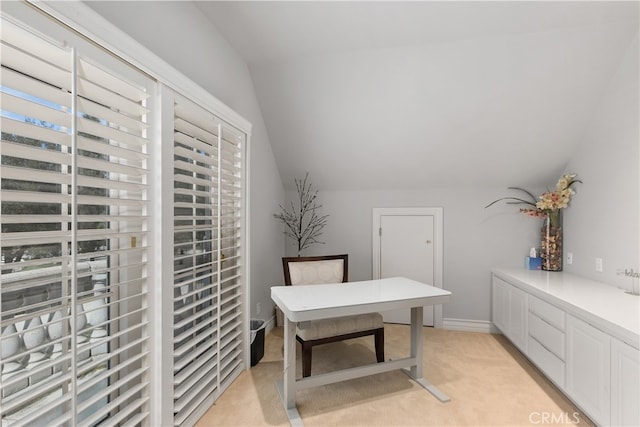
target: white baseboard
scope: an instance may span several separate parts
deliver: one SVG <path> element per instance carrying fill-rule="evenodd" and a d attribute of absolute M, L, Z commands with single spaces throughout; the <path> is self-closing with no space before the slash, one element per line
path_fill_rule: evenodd
<path fill-rule="evenodd" d="M 444 318 L 443 321 L 443 329 L 463 331 L 473 332 L 490 333 L 500 333 L 498 329 L 494 326 L 492 322 L 488 321 L 484 321 L 464 319 L 460 319 Z"/>

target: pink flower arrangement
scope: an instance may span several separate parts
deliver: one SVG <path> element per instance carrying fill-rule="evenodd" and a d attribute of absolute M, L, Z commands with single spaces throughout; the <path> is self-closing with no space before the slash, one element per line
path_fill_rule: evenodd
<path fill-rule="evenodd" d="M 504 197 L 494 201 L 485 207 L 486 208 L 502 200 L 507 200 L 507 204 L 525 204 L 530 206 L 520 209 L 521 212 L 528 216 L 538 218 L 545 218 L 549 217 L 553 220 L 557 215 L 560 209 L 567 208 L 575 191 L 570 187 L 581 180 L 576 179 L 577 174 L 574 173 L 564 174 L 558 181 L 555 190 L 545 192 L 537 198 L 529 191 L 519 187 L 507 187 L 510 189 L 517 190 L 525 193 L 529 196 L 529 200 L 517 197 Z"/>

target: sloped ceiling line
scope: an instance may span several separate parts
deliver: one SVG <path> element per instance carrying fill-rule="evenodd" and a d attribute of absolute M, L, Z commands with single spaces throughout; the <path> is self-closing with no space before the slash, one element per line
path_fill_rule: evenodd
<path fill-rule="evenodd" d="M 543 185 L 553 181 L 575 151 L 603 92 L 638 29 L 638 2 L 197 2 L 198 6 L 248 63 L 284 186 L 291 187 L 294 179 L 309 171 L 317 188 L 328 190 L 407 189 L 475 184 L 488 186 Z"/>

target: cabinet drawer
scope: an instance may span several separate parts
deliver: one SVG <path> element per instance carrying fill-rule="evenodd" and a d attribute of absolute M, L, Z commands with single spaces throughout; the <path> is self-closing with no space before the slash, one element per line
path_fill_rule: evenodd
<path fill-rule="evenodd" d="M 536 314 L 537 316 L 563 331 L 565 330 L 565 312 L 562 310 L 534 296 L 530 295 L 529 298 L 529 311 Z"/>
<path fill-rule="evenodd" d="M 564 333 L 542 319 L 535 314 L 529 312 L 528 325 L 528 329 L 529 335 L 536 339 L 540 343 L 562 360 L 565 360 L 565 337 Z"/>
<path fill-rule="evenodd" d="M 536 339 L 529 335 L 528 342 L 528 355 L 531 361 L 536 365 L 560 388 L 564 388 L 565 370 L 565 363 L 552 353 L 541 345 Z"/>

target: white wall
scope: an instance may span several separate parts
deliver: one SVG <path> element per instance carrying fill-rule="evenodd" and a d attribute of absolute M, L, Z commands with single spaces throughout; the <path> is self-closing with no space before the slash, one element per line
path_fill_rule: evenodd
<path fill-rule="evenodd" d="M 328 225 L 322 239 L 326 244 L 312 246 L 303 254 L 350 253 L 350 280 L 365 280 L 372 278 L 372 231 L 371 208 L 378 207 L 442 206 L 444 210 L 444 287 L 453 292 L 452 301 L 444 306 L 444 318 L 490 321 L 490 271 L 492 267 L 521 267 L 530 247 L 539 247 L 541 221 L 520 214 L 516 205 L 497 204 L 489 209 L 482 209 L 489 202 L 506 195 L 514 194 L 503 188 L 464 188 L 456 187 L 424 190 L 390 191 L 327 191 L 318 193 L 323 213 L 329 214 Z M 632 268 L 637 272 L 640 268 L 639 159 L 638 100 L 638 40 L 637 36 L 603 96 L 580 145 L 564 171 L 578 173 L 584 183 L 576 186 L 577 194 L 564 214 L 565 238 L 565 254 L 570 251 L 574 254 L 574 265 L 565 265 L 565 271 L 621 287 L 631 288 L 631 279 L 615 275 L 617 269 Z M 604 258 L 604 273 L 594 272 L 595 257 Z M 287 255 L 295 255 L 295 247 L 287 239 Z M 527 187 L 537 195 L 546 189 Z M 287 201 L 294 197 L 296 192 L 287 192 Z M 547 184 L 551 189 L 555 185 L 554 181 Z M 516 182 L 507 185 L 522 185 Z"/>
<path fill-rule="evenodd" d="M 537 185 L 554 185 L 557 175 L 575 149 L 599 101 L 601 92 L 615 71 L 637 29 L 633 22 L 590 25 L 514 34 L 510 31 L 488 37 L 467 38 L 383 49 L 353 50 L 302 55 L 286 60 L 275 60 L 251 66 L 251 72 L 269 129 L 281 174 L 287 185 L 306 171 L 310 172 L 319 188 L 334 190 L 398 189 L 469 185 L 509 186 L 522 177 Z M 458 3 L 457 25 L 464 21 L 474 4 Z M 544 2 L 530 2 L 529 6 L 539 14 Z M 511 14 L 501 14 L 500 26 L 508 23 Z M 485 5 L 491 11 L 491 2 L 476 2 Z M 470 20 L 470 28 L 479 22 Z"/>
<path fill-rule="evenodd" d="M 539 233 L 541 222 L 522 215 L 514 205 L 497 204 L 488 209 L 484 209 L 485 205 L 498 198 L 509 194 L 505 188 L 484 189 L 480 188 L 442 188 L 426 190 L 387 191 L 341 191 L 319 192 L 319 202 L 323 205 L 322 212 L 329 215 L 328 224 L 321 238 L 326 244 L 311 246 L 303 255 L 348 253 L 350 258 L 350 280 L 367 280 L 372 278 L 372 207 L 444 207 L 444 287 L 453 292 L 452 301 L 443 307 L 443 317 L 448 318 L 490 321 L 490 271 L 492 267 L 522 267 L 531 246 L 539 246 Z M 291 239 L 287 239 L 287 255 L 295 256 L 296 252 Z M 296 192 L 287 192 L 288 199 L 294 196 Z"/>
<path fill-rule="evenodd" d="M 520 215 L 514 206 L 497 205 L 488 210 L 482 209 L 485 204 L 507 193 L 505 188 L 441 188 L 432 190 L 382 191 L 333 191 L 320 193 L 320 200 L 330 217 L 323 239 L 328 243 L 311 248 L 306 254 L 349 252 L 351 280 L 371 279 L 371 207 L 444 206 L 445 257 L 444 286 L 455 293 L 452 302 L 443 308 L 445 318 L 490 320 L 490 269 L 495 266 L 521 266 L 530 246 L 539 246 L 538 230 L 540 222 Z M 280 257 L 284 246 L 281 226 L 271 217 L 284 195 L 268 137 L 246 65 L 192 3 L 168 2 L 88 2 L 89 5 L 246 118 L 254 125 L 251 146 L 251 268 L 252 316 L 267 318 L 272 306 L 268 286 L 282 281 Z M 579 149 L 565 170 L 578 172 L 585 183 L 576 188 L 580 191 L 565 214 L 565 252 L 574 252 L 574 266 L 565 266 L 566 270 L 622 286 L 628 280 L 615 276 L 615 269 L 627 267 L 640 268 L 638 250 L 638 118 L 637 38 L 601 103 Z M 604 258 L 605 273 L 597 276 L 592 269 L 595 256 Z M 261 302 L 263 313 L 255 315 L 256 302 Z M 287 242 L 287 255 L 296 254 Z M 601 225 L 605 218 L 610 219 L 610 226 Z M 541 189 L 529 188 L 537 194 Z M 520 185 L 516 182 L 505 185 Z"/>
<path fill-rule="evenodd" d="M 205 18 L 193 2 L 92 2 L 85 3 L 110 21 L 252 123 L 253 129 L 250 144 L 250 201 L 251 263 L 250 267 L 251 283 L 251 316 L 268 320 L 272 315 L 273 304 L 270 298 L 269 286 L 282 282 L 281 259 L 284 243 L 280 227 L 272 217 L 284 197 L 284 191 L 247 66 L 235 51 Z M 262 313 L 256 314 L 256 305 L 261 302 Z"/>
<path fill-rule="evenodd" d="M 565 253 L 573 252 L 574 264 L 566 266 L 565 270 L 614 285 L 630 289 L 632 285 L 632 279 L 615 275 L 617 269 L 633 268 L 637 272 L 640 268 L 640 215 L 639 202 L 640 198 L 639 109 L 639 52 L 638 35 L 636 37 L 602 98 L 600 105 L 587 128 L 581 146 L 570 160 L 567 170 L 578 172 L 584 183 L 576 186 L 577 193 L 564 217 L 565 235 Z M 595 272 L 595 257 L 603 259 L 604 272 L 600 273 Z"/>

